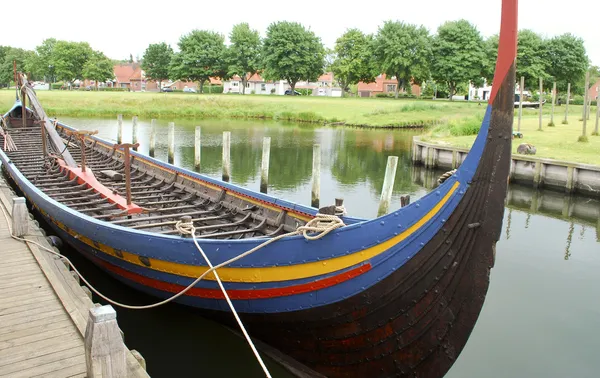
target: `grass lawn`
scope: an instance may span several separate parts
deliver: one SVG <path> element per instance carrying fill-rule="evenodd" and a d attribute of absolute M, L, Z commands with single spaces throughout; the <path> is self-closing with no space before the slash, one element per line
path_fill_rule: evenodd
<path fill-rule="evenodd" d="M 582 113 L 582 106 L 570 106 L 569 108 L 569 121 L 567 125 L 562 124 L 564 117 L 564 106 L 556 108 L 554 120 L 555 127 L 547 126 L 550 121 L 549 106 L 544 112 L 543 116 L 542 131 L 538 131 L 539 123 L 538 110 L 528 109 L 524 110 L 521 128 L 523 139 L 514 138 L 513 143 L 513 153 L 516 154 L 517 146 L 522 143 L 530 143 L 538 149 L 535 156 L 582 163 L 600 165 L 600 136 L 591 136 L 594 130 L 596 107 L 591 108 L 592 113 L 587 123 L 587 130 L 588 142 L 577 142 L 582 132 L 582 124 L 580 120 Z M 425 134 L 422 139 L 430 142 L 468 148 L 472 145 L 476 135 L 468 135 L 458 136 L 459 132 L 455 131 L 453 136 L 449 128 L 440 126 L 432 129 Z M 517 130 L 517 117 L 515 117 L 514 130 Z"/>
<path fill-rule="evenodd" d="M 354 126 L 399 126 L 426 125 L 444 121 L 465 119 L 483 114 L 485 106 L 479 106 L 475 103 L 403 99 L 367 98 L 333 98 L 309 96 L 225 95 L 202 95 L 186 93 L 145 93 L 62 91 L 37 91 L 38 98 L 48 114 L 52 116 L 71 116 L 75 117 L 114 116 L 121 114 L 127 117 L 136 115 L 146 118 L 180 118 L 184 117 L 207 118 L 256 118 L 327 123 L 342 123 Z M 6 111 L 14 103 L 14 91 L 3 89 L 0 93 L 0 111 Z"/>

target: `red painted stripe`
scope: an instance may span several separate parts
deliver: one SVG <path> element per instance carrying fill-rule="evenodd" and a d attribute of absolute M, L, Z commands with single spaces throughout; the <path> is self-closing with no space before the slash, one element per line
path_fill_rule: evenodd
<path fill-rule="evenodd" d="M 312 282 L 284 287 L 278 288 L 242 290 L 238 289 L 226 290 L 231 299 L 261 299 L 278 297 L 301 294 L 311 292 L 333 286 L 340 283 L 350 280 L 370 270 L 372 264 L 366 264 L 337 275 Z M 102 260 L 98 260 L 105 268 L 118 275 L 148 287 L 173 293 L 177 293 L 183 290 L 185 286 L 152 279 L 129 271 Z M 194 288 L 187 291 L 185 295 L 189 296 L 214 299 L 225 299 L 220 289 Z"/>
<path fill-rule="evenodd" d="M 501 28 L 499 40 L 498 56 L 496 66 L 494 78 L 492 86 L 492 92 L 489 100 L 489 104 L 493 104 L 500 85 L 504 80 L 510 68 L 515 62 L 517 51 L 518 19 L 518 0 L 503 0 L 502 5 Z"/>

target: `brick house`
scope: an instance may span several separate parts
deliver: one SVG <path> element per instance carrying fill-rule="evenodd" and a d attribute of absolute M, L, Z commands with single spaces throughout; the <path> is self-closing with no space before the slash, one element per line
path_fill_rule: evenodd
<path fill-rule="evenodd" d="M 589 88 L 589 98 L 593 99 L 597 99 L 598 94 L 600 91 L 600 78 L 598 81 Z"/>
<path fill-rule="evenodd" d="M 381 74 L 376 77 L 375 82 L 371 83 L 359 82 L 357 91 L 360 97 L 373 97 L 380 93 L 394 93 L 399 82 L 394 78 L 388 79 L 385 74 Z M 411 90 L 413 95 L 417 96 L 421 96 L 421 86 L 415 84 L 411 84 Z"/>

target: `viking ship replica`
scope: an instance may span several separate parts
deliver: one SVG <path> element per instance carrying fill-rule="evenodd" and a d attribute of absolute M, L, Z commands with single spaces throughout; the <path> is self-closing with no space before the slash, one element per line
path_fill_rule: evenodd
<path fill-rule="evenodd" d="M 180 292 L 210 268 L 200 249 L 214 266 L 233 259 L 271 239 L 280 239 L 216 270 L 231 301 L 252 336 L 290 356 L 318 374 L 330 377 L 442 376 L 448 371 L 464 346 L 479 315 L 488 288 L 490 270 L 494 263 L 495 245 L 500 236 L 511 153 L 517 32 L 517 0 L 503 0 L 499 50 L 492 92 L 481 129 L 464 163 L 441 185 L 412 204 L 375 219 L 367 220 L 331 215 L 342 225 L 312 240 L 311 233 L 288 235 L 328 212 L 259 193 L 174 166 L 130 150 L 131 145 L 118 145 L 58 122 L 49 121 L 34 93 L 20 74 L 21 99 L 2 118 L 0 150 L 3 171 L 62 238 L 107 273 L 126 284 L 157 297 L 166 298 Z M 179 303 L 200 308 L 204 313 L 227 323 L 234 320 L 215 274 L 211 273 L 175 300 Z M 195 227 L 195 238 L 182 232 L 181 224 Z"/>

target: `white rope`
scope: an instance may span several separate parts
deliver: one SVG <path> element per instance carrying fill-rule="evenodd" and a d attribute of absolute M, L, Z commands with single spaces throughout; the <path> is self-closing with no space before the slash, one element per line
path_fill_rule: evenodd
<path fill-rule="evenodd" d="M 261 367 L 267 377 L 271 378 L 270 373 L 249 336 L 230 299 L 226 290 L 223 285 L 218 273 L 215 270 L 213 273 L 226 300 L 237 322 Z M 196 235 L 195 236 L 196 230 L 191 220 L 185 223 L 179 222 L 176 225 L 177 229 L 183 234 L 187 234 L 192 236 L 195 245 L 211 269 L 214 267 L 203 250 L 197 242 Z"/>
<path fill-rule="evenodd" d="M 32 240 L 19 237 L 14 235 L 11 227 L 11 223 L 4 205 L 1 200 L 2 205 L 0 208 L 5 218 L 12 238 L 18 240 L 36 245 L 43 250 L 60 257 L 64 259 L 90 290 L 111 304 L 124 308 L 135 310 L 154 308 L 163 305 L 172 301 L 184 294 L 206 276 L 211 273 L 214 273 L 216 279 L 235 318 L 251 348 L 264 371 L 267 377 L 271 378 L 270 374 L 252 342 L 231 301 L 216 271 L 217 269 L 227 265 L 253 253 L 270 244 L 285 237 L 302 234 L 308 240 L 316 240 L 322 238 L 330 232 L 345 225 L 341 219 L 337 216 L 333 215 L 318 214 L 303 226 L 299 227 L 294 231 L 271 238 L 257 246 L 233 258 L 214 266 L 212 264 L 198 243 L 195 234 L 195 228 L 192 221 L 185 222 L 181 221 L 177 222 L 176 227 L 181 233 L 191 235 L 195 245 L 206 261 L 210 268 L 189 285 L 178 293 L 162 301 L 147 305 L 137 306 L 124 304 L 111 299 L 100 292 L 84 278 L 71 261 L 66 257 Z M 340 207 L 335 209 L 345 215 L 345 210 Z M 309 233 L 316 233 L 316 235 L 309 235 Z"/>

